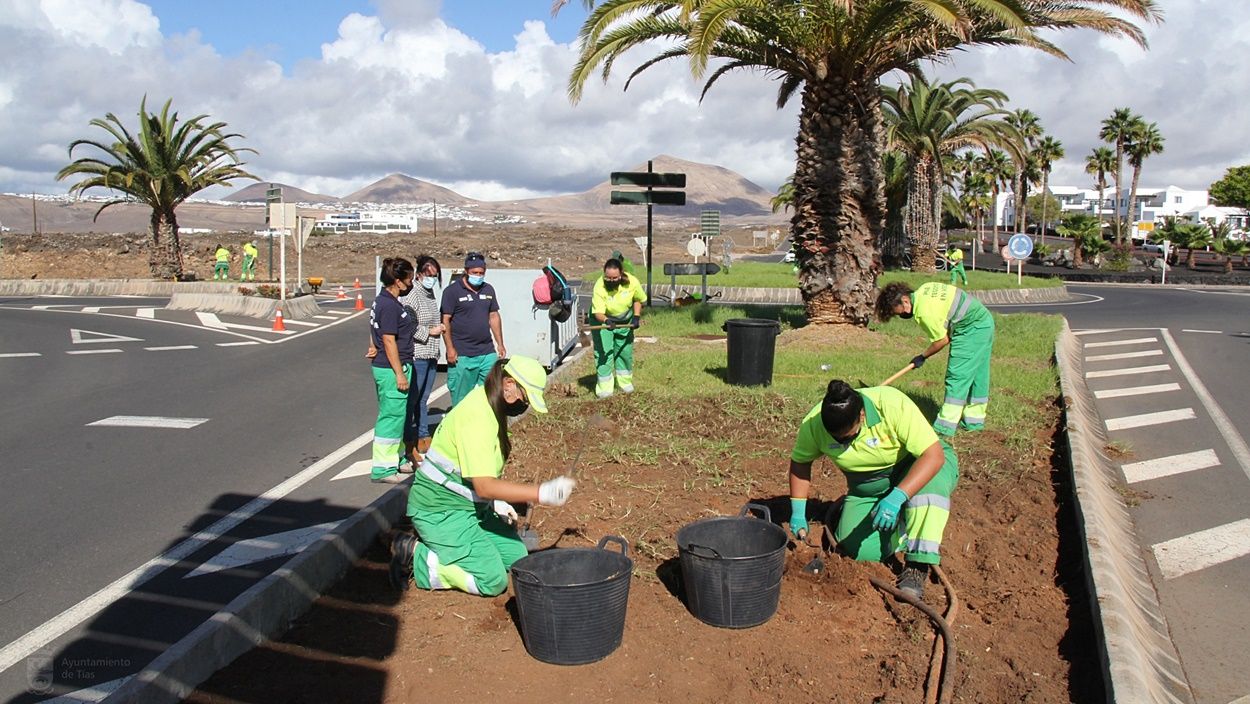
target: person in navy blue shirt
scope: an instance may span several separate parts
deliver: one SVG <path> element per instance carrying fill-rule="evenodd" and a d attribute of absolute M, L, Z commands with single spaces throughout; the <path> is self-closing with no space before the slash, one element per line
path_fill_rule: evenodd
<path fill-rule="evenodd" d="M 487 376 L 497 359 L 508 357 L 503 338 L 501 318 L 495 289 L 485 281 L 486 261 L 481 253 L 471 252 L 465 258 L 463 275 L 451 281 L 443 292 L 441 306 L 448 369 L 447 381 L 452 407 L 476 387 L 484 384 Z"/>
<path fill-rule="evenodd" d="M 413 339 L 416 318 L 398 299 L 413 288 L 414 266 L 404 258 L 388 258 L 383 261 L 380 276 L 384 288 L 374 300 L 370 315 L 371 345 L 369 354 L 378 399 L 378 414 L 373 438 L 371 478 L 374 482 L 398 483 L 414 470 L 404 454 L 403 430 L 407 409 L 409 387 L 412 381 L 414 348 Z"/>

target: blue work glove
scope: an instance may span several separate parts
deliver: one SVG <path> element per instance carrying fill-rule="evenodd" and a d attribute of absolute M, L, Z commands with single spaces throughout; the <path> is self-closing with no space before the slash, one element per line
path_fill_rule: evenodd
<path fill-rule="evenodd" d="M 923 354 L 915 356 L 911 361 L 914 369 L 918 369 L 922 367 L 926 360 L 926 358 Z"/>
<path fill-rule="evenodd" d="M 631 320 L 631 327 L 636 328 L 640 326 L 641 321 L 641 317 L 637 315 L 634 315 Z"/>
<path fill-rule="evenodd" d="M 809 530 L 806 514 L 807 498 L 790 497 L 791 509 L 790 526 L 792 534 L 797 538 L 802 539 Z M 800 536 L 800 531 L 804 534 Z"/>
<path fill-rule="evenodd" d="M 871 512 L 873 529 L 884 532 L 892 531 L 896 526 L 902 506 L 909 498 L 905 492 L 895 486 L 887 495 L 878 502 Z"/>

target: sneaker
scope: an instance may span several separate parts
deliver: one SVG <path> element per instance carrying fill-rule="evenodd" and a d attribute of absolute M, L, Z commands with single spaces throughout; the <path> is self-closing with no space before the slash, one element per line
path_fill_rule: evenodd
<path fill-rule="evenodd" d="M 634 392 L 634 386 L 631 384 L 621 384 L 620 389 L 624 394 L 630 394 Z"/>
<path fill-rule="evenodd" d="M 917 600 L 923 600 L 924 585 L 928 577 L 928 565 L 914 566 L 908 563 L 902 571 L 896 583 L 896 587 L 901 591 L 911 596 Z"/>
<path fill-rule="evenodd" d="M 387 476 L 370 478 L 373 483 L 378 483 L 399 484 L 403 482 L 408 478 L 407 474 L 395 473 Z"/>
<path fill-rule="evenodd" d="M 596 397 L 600 400 L 610 398 L 613 394 L 612 390 L 607 392 L 596 392 Z"/>
<path fill-rule="evenodd" d="M 409 590 L 413 574 L 413 558 L 417 541 L 413 535 L 405 532 L 396 533 L 392 541 L 391 548 L 392 554 L 389 567 L 389 577 L 392 587 L 399 592 Z"/>
<path fill-rule="evenodd" d="M 416 465 L 424 459 L 418 455 L 418 459 L 405 458 L 405 461 L 397 467 L 397 474 L 410 474 L 414 473 Z"/>

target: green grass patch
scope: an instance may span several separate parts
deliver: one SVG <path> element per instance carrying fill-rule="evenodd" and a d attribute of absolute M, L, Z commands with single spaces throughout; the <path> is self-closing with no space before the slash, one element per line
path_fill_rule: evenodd
<path fill-rule="evenodd" d="M 719 273 L 707 277 L 708 286 L 760 288 L 793 288 L 797 286 L 797 275 L 792 264 L 749 261 L 739 261 L 727 270 L 723 268 Z M 1016 275 L 993 271 L 967 271 L 968 279 L 967 290 L 1010 289 L 1017 288 Z M 894 281 L 905 281 L 914 287 L 929 281 L 949 282 L 949 274 L 945 272 L 927 275 L 901 271 L 888 271 L 879 278 L 878 285 L 882 286 Z M 1041 288 L 1062 286 L 1063 280 L 1056 278 L 1047 278 L 1025 275 L 1020 288 Z M 677 284 L 696 292 L 701 283 L 701 276 L 677 276 Z M 652 284 L 668 284 L 671 278 L 657 271 Z M 646 278 L 646 269 L 636 265 L 635 273 L 645 284 Z M 593 281 L 600 277 L 596 273 L 587 278 Z"/>

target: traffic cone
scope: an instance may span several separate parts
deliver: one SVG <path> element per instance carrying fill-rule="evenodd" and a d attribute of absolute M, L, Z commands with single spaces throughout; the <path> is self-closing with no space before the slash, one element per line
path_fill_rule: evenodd
<path fill-rule="evenodd" d="M 277 308 L 275 312 L 275 318 L 274 318 L 272 330 L 285 332 L 286 330 L 283 320 L 283 314 L 281 308 Z"/>
<path fill-rule="evenodd" d="M 365 309 L 362 294 L 357 293 L 357 296 L 355 306 L 355 310 L 360 311 Z"/>
<path fill-rule="evenodd" d="M 336 300 L 346 300 L 347 298 L 344 287 L 340 285 L 337 291 Z"/>
<path fill-rule="evenodd" d="M 358 290 L 362 288 L 360 281 L 358 277 L 357 276 L 355 280 L 354 286 L 353 288 Z"/>

